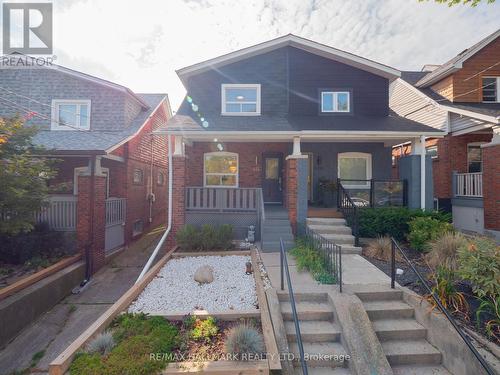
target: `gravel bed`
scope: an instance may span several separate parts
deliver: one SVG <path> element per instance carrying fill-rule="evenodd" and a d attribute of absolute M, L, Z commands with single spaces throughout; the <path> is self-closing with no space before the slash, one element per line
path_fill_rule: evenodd
<path fill-rule="evenodd" d="M 210 313 L 239 311 L 256 309 L 258 304 L 254 276 L 245 274 L 246 262 L 251 261 L 251 256 L 197 256 L 172 259 L 160 270 L 158 274 L 147 286 L 135 301 L 129 306 L 129 312 L 162 313 L 189 313 L 195 310 L 206 310 Z M 193 279 L 196 269 L 207 264 L 212 267 L 214 272 L 214 282 L 207 284 L 200 284 Z"/>

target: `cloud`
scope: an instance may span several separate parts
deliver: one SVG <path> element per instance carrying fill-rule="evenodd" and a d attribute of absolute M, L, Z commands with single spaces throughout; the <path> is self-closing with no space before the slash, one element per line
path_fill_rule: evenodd
<path fill-rule="evenodd" d="M 419 69 L 426 63 L 442 63 L 497 29 L 500 12 L 500 3 L 492 5 L 482 4 L 475 8 L 464 6 L 447 7 L 433 2 L 420 2 L 413 0 L 255 0 L 244 1 L 224 0 L 144 0 L 140 2 L 126 2 L 118 0 L 56 0 L 54 19 L 55 30 L 54 45 L 61 64 L 122 83 L 139 92 L 168 92 L 175 109 L 184 95 L 184 90 L 174 70 L 192 64 L 282 35 L 292 33 L 402 69 Z"/>

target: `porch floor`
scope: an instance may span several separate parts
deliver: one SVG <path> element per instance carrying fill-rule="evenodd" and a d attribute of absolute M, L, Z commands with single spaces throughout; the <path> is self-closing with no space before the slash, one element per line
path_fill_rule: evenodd
<path fill-rule="evenodd" d="M 312 218 L 343 218 L 343 217 L 342 213 L 335 208 L 310 207 L 308 207 L 308 212 L 307 217 Z"/>

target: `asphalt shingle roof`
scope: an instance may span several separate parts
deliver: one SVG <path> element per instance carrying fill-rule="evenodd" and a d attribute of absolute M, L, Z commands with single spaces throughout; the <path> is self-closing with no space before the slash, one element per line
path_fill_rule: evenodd
<path fill-rule="evenodd" d="M 56 131 L 52 130 L 41 130 L 34 138 L 35 143 L 49 150 L 72 152 L 76 152 L 80 151 L 84 152 L 93 151 L 104 151 L 121 142 L 136 133 L 160 103 L 166 96 L 166 94 L 137 94 L 143 101 L 149 105 L 148 109 L 141 112 L 131 123 L 128 127 L 118 131 L 87 131 L 65 130 Z"/>

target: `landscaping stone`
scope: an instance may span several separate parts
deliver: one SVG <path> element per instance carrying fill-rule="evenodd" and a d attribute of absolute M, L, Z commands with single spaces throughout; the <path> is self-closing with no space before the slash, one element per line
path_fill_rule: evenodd
<path fill-rule="evenodd" d="M 207 265 L 203 266 L 199 267 L 196 271 L 194 275 L 194 280 L 201 284 L 207 284 L 213 282 L 214 277 L 213 274 L 213 268 Z"/>
<path fill-rule="evenodd" d="M 231 255 L 227 256 L 196 256 L 171 259 L 131 305 L 128 312 L 161 313 L 190 313 L 196 310 L 205 310 L 210 313 L 244 311 L 256 309 L 257 301 L 255 281 L 254 276 L 245 274 L 246 263 L 252 260 L 250 256 Z M 200 284 L 193 277 L 201 266 L 210 266 L 213 271 L 213 282 Z"/>

